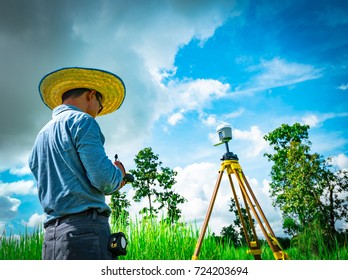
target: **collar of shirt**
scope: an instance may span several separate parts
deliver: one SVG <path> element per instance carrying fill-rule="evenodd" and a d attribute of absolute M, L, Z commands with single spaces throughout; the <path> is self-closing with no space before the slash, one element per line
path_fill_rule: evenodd
<path fill-rule="evenodd" d="M 82 110 L 75 106 L 66 104 L 61 104 L 63 105 L 60 105 L 53 109 L 52 116 L 53 117 L 54 117 L 63 112 L 69 110 L 74 110 L 82 112 Z"/>

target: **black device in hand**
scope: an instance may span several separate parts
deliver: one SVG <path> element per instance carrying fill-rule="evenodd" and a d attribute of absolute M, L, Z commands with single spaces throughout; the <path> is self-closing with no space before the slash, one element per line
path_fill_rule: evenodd
<path fill-rule="evenodd" d="M 132 174 L 128 173 L 127 172 L 123 178 L 123 182 L 124 180 L 125 184 L 134 182 L 134 176 Z M 118 156 L 119 155 L 115 154 L 115 161 L 118 161 Z M 122 163 L 120 162 L 124 169 L 125 171 L 125 169 Z"/>

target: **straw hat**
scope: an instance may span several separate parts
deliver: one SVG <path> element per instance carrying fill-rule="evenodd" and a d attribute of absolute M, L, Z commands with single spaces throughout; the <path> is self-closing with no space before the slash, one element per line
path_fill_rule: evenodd
<path fill-rule="evenodd" d="M 114 74 L 103 70 L 89 68 L 73 67 L 64 68 L 51 72 L 43 77 L 39 84 L 39 89 L 40 95 L 44 103 L 51 109 L 53 109 L 57 106 L 62 104 L 62 95 L 67 91 L 76 88 L 84 88 L 93 89 L 101 93 L 103 100 L 102 102 L 104 107 L 102 111 L 98 116 L 110 113 L 118 109 L 121 105 L 125 97 L 125 86 L 122 80 Z"/>

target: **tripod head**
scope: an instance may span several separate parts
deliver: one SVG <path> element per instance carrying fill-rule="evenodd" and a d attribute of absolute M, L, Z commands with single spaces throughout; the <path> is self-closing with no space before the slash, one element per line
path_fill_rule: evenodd
<path fill-rule="evenodd" d="M 222 156 L 221 160 L 238 160 L 238 156 L 235 154 L 229 151 L 229 148 L 228 143 L 232 138 L 232 130 L 230 125 L 226 124 L 222 124 L 217 127 L 217 131 L 219 138 L 220 142 L 214 145 L 215 146 L 222 145 L 220 144 L 225 144 L 226 149 L 226 153 Z"/>

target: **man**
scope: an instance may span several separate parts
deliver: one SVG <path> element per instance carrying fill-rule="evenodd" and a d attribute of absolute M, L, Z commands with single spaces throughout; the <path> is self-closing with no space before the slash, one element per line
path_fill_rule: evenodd
<path fill-rule="evenodd" d="M 45 233 L 42 251 L 42 259 L 113 259 L 112 253 L 108 249 L 110 230 L 108 220 L 111 210 L 105 202 L 105 195 L 110 194 L 122 187 L 125 173 L 123 165 L 117 160 L 114 164 L 107 158 L 104 148 L 104 137 L 94 117 L 116 111 L 121 105 L 125 96 L 125 88 L 121 79 L 112 73 L 96 69 L 84 68 L 64 68 L 47 74 L 40 82 L 39 91 L 43 102 L 53 111 L 52 118 L 38 134 L 29 159 L 29 166 L 37 181 L 39 199 L 47 218 L 44 223 Z"/>

